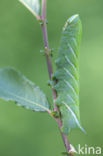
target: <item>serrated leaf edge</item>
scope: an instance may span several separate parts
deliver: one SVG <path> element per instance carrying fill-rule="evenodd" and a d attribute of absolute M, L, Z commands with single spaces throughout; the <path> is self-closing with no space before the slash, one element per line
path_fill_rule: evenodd
<path fill-rule="evenodd" d="M 51 112 L 51 110 L 45 107 L 40 104 L 30 100 L 24 98 L 16 95 L 16 94 L 11 93 L 13 92 L 7 91 L 7 88 L 6 91 L 7 93 L 16 97 L 27 102 L 29 102 L 34 105 L 38 106 L 42 108 L 50 114 Z M 22 74 L 21 72 L 17 70 L 13 67 L 4 67 L 6 68 L 1 68 L 0 70 L 7 69 L 11 69 L 19 73 L 23 78 L 23 79 L 31 85 L 32 88 L 34 84 L 34 83 L 28 79 L 23 75 Z M 0 97 L 0 99 L 2 99 L 6 101 L 13 101 L 18 103 L 18 105 L 20 105 L 26 108 L 28 107 L 26 106 L 25 106 L 17 102 L 17 101 L 10 98 L 6 98 Z M 37 85 L 36 87 L 40 89 Z M 0 88 L 2 89 L 1 85 Z M 33 111 L 35 111 L 34 109 Z M 41 92 L 42 92 L 42 91 L 41 90 Z M 44 94 L 44 96 L 45 96 L 45 95 Z M 30 108 L 29 107 L 29 109 L 30 109 Z M 32 110 L 32 109 L 31 108 L 31 110 Z"/>
<path fill-rule="evenodd" d="M 45 107 L 39 104 L 27 99 L 16 95 L 6 90 L 7 93 L 11 95 L 15 96 L 15 97 L 30 103 L 34 105 L 36 105 L 42 108 L 48 112 L 50 113 L 51 111 Z M 10 101 L 8 100 L 15 101 L 16 103 L 16 101 L 11 99 L 10 97 L 10 99 L 8 98 L 7 97 L 6 101 Z M 4 99 L 2 96 L 1 99 Z M 1 89 L 3 88 L 1 87 L 0 87 Z M 20 105 L 22 106 L 21 103 Z M 24 107 L 25 107 L 25 106 L 24 105 Z"/>

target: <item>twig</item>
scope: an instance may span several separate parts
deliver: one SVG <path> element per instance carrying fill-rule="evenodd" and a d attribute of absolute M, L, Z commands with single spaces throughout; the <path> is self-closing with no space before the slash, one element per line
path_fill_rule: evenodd
<path fill-rule="evenodd" d="M 46 0 L 42 0 L 42 4 L 41 15 L 42 24 L 41 25 L 43 37 L 45 51 L 45 55 L 47 64 L 48 71 L 50 80 L 51 80 L 52 73 L 53 73 L 51 61 L 50 55 L 48 55 L 47 50 L 49 53 L 50 48 L 49 50 L 48 37 L 47 33 L 46 18 Z M 61 134 L 63 140 L 67 153 L 69 153 L 71 149 L 71 147 L 67 138 L 67 135 L 65 134 L 61 131 L 62 123 L 60 118 L 57 118 L 55 117 L 56 120 Z M 53 88 L 52 90 L 53 101 L 54 107 L 54 111 L 58 111 L 58 108 L 54 101 L 55 101 L 57 94 L 56 96 L 56 92 Z M 68 156 L 73 156 L 73 154 L 68 154 Z"/>

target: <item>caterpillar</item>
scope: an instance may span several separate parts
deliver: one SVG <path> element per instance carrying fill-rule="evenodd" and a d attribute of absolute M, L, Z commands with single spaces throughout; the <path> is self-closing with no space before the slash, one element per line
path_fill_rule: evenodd
<path fill-rule="evenodd" d="M 55 89 L 57 93 L 57 97 L 55 101 L 55 102 L 58 106 L 61 114 L 62 126 L 62 128 L 63 132 L 67 134 L 72 128 L 74 128 L 79 127 L 82 131 L 83 129 L 80 123 L 79 103 L 79 50 L 81 38 L 82 30 L 82 26 L 81 21 L 79 17 L 79 15 L 75 15 L 71 17 L 67 20 L 67 21 L 63 28 L 62 33 L 58 54 L 56 61 L 55 60 L 56 66 L 56 71 L 54 74 L 55 79 L 56 77 L 57 82 L 54 86 L 54 90 Z"/>

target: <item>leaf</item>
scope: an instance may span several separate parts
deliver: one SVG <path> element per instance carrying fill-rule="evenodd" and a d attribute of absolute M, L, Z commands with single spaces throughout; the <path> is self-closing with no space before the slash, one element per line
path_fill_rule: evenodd
<path fill-rule="evenodd" d="M 25 78 L 21 73 L 17 71 L 13 68 L 2 68 L 4 69 L 0 69 L 0 98 L 2 98 L 8 101 L 8 100 L 12 100 L 19 104 L 20 105 L 32 110 L 37 111 L 45 111 L 50 112 L 49 108 L 49 104 L 44 93 L 41 91 L 39 87 L 38 87 L 33 83 Z"/>
<path fill-rule="evenodd" d="M 81 22 L 79 16 L 80 15 L 75 15 L 70 18 L 67 21 L 64 27 L 63 28 L 61 40 L 59 49 L 58 54 L 58 56 L 56 60 L 56 73 L 53 74 L 54 78 L 56 78 L 56 84 L 54 87 L 57 92 L 57 98 L 55 101 L 58 106 L 61 113 L 62 124 L 62 128 L 63 132 L 67 134 L 70 130 L 70 129 L 78 127 L 82 130 L 84 130 L 83 129 L 80 124 L 79 104 L 79 66 L 78 59 L 79 55 L 78 53 L 80 44 L 82 28 Z"/>
<path fill-rule="evenodd" d="M 33 14 L 33 15 L 38 18 L 40 13 L 40 0 L 18 0 Z"/>

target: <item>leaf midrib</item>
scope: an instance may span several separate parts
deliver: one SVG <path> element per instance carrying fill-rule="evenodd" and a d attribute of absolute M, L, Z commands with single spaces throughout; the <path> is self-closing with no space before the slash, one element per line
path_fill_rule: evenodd
<path fill-rule="evenodd" d="M 17 95 L 13 93 L 6 89 L 5 92 L 9 93 L 8 94 L 20 99 L 25 101 L 26 102 L 27 102 L 40 107 L 47 111 L 48 112 L 50 112 L 50 110 L 40 104 L 33 101 L 27 99 L 23 97 Z M 3 89 L 1 86 L 0 88 Z"/>
<path fill-rule="evenodd" d="M 20 0 L 18 1 L 23 4 L 34 16 L 37 16 L 38 15 L 34 10 L 29 7 L 29 5 L 27 5 L 24 1 Z"/>

